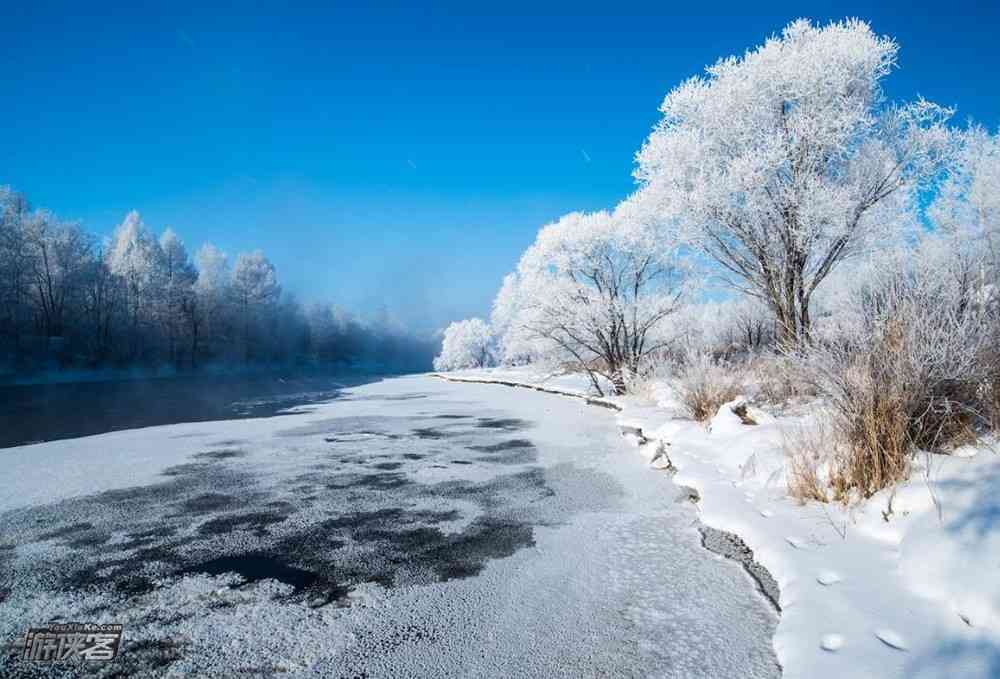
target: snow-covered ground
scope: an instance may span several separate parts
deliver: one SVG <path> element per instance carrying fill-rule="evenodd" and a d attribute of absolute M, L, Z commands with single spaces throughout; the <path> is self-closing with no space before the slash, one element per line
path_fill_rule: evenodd
<path fill-rule="evenodd" d="M 160 426 L 0 450 L 0 643 L 13 643 L 29 627 L 54 620 L 124 624 L 126 649 L 117 663 L 64 667 L 24 663 L 0 652 L 0 675 L 77 676 L 83 671 L 121 676 L 616 677 L 777 677 L 779 672 L 771 642 L 778 616 L 739 566 L 701 548 L 695 510 L 665 473 L 652 473 L 619 434 L 614 412 L 561 396 L 416 376 L 349 388 L 341 398 L 278 417 Z"/>
<path fill-rule="evenodd" d="M 801 425 L 809 417 L 808 408 L 792 416 L 778 418 L 754 410 L 758 426 L 747 426 L 725 406 L 707 426 L 684 418 L 667 385 L 660 385 L 650 403 L 631 397 L 610 399 L 620 406 L 619 422 L 641 427 L 646 436 L 669 443 L 668 454 L 678 470 L 674 481 L 699 491 L 699 517 L 704 524 L 739 535 L 778 582 L 782 613 L 773 644 L 786 678 L 865 677 L 1000 677 L 1000 456 L 990 447 L 966 448 L 951 456 L 919 456 L 911 481 L 849 509 L 837 504 L 801 504 L 787 495 L 782 429 Z M 449 372 L 448 378 L 521 382 L 584 395 L 588 390 L 587 380 L 575 375 L 547 376 L 525 368 Z M 636 449 L 641 456 L 653 457 L 656 441 Z"/>

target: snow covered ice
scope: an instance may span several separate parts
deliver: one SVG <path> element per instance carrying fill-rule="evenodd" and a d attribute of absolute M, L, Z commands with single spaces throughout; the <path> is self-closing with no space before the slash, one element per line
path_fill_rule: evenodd
<path fill-rule="evenodd" d="M 163 426 L 7 449 L 0 496 L 3 526 L 0 637 L 11 643 L 30 625 L 56 620 L 123 622 L 126 642 L 119 667 L 136 676 L 223 676 L 236 671 L 302 676 L 774 677 L 780 675 L 771 642 L 778 616 L 739 565 L 702 549 L 694 508 L 678 502 L 668 473 L 651 471 L 618 432 L 613 412 L 555 395 L 412 376 L 349 389 L 341 398 L 282 417 Z M 5 658 L 3 672 L 18 672 L 18 660 Z M 35 671 L 60 675 L 58 665 Z"/>

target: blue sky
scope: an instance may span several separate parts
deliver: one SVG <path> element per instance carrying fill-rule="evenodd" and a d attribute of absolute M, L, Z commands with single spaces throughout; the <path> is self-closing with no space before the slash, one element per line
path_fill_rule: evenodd
<path fill-rule="evenodd" d="M 900 100 L 922 95 L 996 129 L 1000 121 L 1000 77 L 996 73 L 1000 3 L 958 1 L 917 7 L 908 2 L 719 3 L 680 10 L 663 1 L 645 5 L 503 3 L 480 11 L 468 3 L 419 7 L 318 7 L 288 3 L 170 4 L 169 9 L 122 5 L 7 3 L 0 31 L 0 181 L 27 193 L 34 204 L 80 220 L 93 232 L 107 235 L 130 209 L 138 209 L 151 229 L 173 226 L 191 248 L 210 240 L 231 254 L 260 247 L 271 257 L 285 286 L 304 300 L 331 299 L 359 312 L 384 307 L 414 328 L 434 328 L 454 318 L 487 313 L 494 292 L 541 225 L 570 210 L 609 207 L 632 189 L 632 157 L 657 118 L 657 107 L 668 90 L 723 55 L 744 52 L 800 15 L 823 21 L 857 15 L 900 42 L 902 67 L 886 82 L 889 95 Z"/>

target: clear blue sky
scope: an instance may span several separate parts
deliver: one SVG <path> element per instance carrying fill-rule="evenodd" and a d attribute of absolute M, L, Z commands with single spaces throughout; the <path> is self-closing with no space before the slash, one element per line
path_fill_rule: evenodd
<path fill-rule="evenodd" d="M 570 210 L 609 207 L 631 190 L 632 157 L 657 118 L 657 106 L 670 88 L 724 55 L 744 52 L 800 15 L 823 21 L 858 15 L 901 42 L 901 69 L 887 81 L 890 97 L 908 100 L 920 94 L 994 128 L 1000 123 L 1000 77 L 997 73 L 1000 3 L 959 1 L 915 7 L 911 2 L 688 3 L 689 10 L 675 10 L 669 2 L 553 5 L 496 3 L 493 10 L 474 10 L 471 3 L 419 8 L 321 8 L 280 3 L 145 7 L 145 2 L 111 5 L 6 1 L 0 26 L 0 184 L 13 184 L 34 202 L 107 235 L 130 208 L 138 209 L 156 232 L 170 224 L 192 248 L 209 240 L 231 254 L 260 247 L 272 258 L 286 287 L 305 300 L 328 298 L 360 311 L 385 304 L 391 313 L 419 329 L 488 310 L 494 291 L 542 224 Z"/>

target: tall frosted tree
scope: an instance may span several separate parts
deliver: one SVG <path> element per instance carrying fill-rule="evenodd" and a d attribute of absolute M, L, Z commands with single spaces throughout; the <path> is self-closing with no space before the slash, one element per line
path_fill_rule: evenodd
<path fill-rule="evenodd" d="M 898 45 L 890 38 L 876 35 L 864 21 L 852 20 L 819 27 L 801 19 L 744 56 L 721 59 L 702 77 L 693 77 L 668 93 L 661 107 L 663 116 L 638 154 L 636 176 L 664 219 L 677 221 L 733 286 L 763 300 L 773 312 L 786 347 L 809 337 L 810 301 L 818 285 L 847 257 L 867 247 L 912 215 L 920 188 L 937 175 L 953 144 L 944 124 L 952 112 L 924 100 L 898 106 L 886 102 L 881 85 L 897 64 Z"/>
<path fill-rule="evenodd" d="M 116 230 L 105 258 L 110 272 L 123 281 L 129 325 L 128 339 L 129 353 L 132 359 L 138 359 L 145 349 L 144 333 L 155 317 L 158 299 L 162 291 L 162 252 L 158 242 L 145 226 L 139 213 L 133 210 L 126 217 Z"/>
<path fill-rule="evenodd" d="M 116 343 L 116 338 L 124 311 L 125 291 L 122 279 L 111 273 L 101 252 L 97 251 L 92 258 L 81 289 L 81 343 L 92 367 L 103 364 L 113 357 Z"/>
<path fill-rule="evenodd" d="M 254 326 L 261 318 L 262 313 L 270 310 L 277 301 L 280 293 L 275 267 L 261 251 L 257 250 L 251 253 L 244 253 L 239 255 L 233 269 L 232 278 L 232 290 L 241 321 L 244 358 L 249 360 L 254 354 Z"/>
<path fill-rule="evenodd" d="M 49 212 L 41 211 L 32 214 L 27 220 L 27 236 L 30 249 L 31 285 L 47 337 L 63 337 L 67 313 L 80 286 L 91 256 L 91 244 L 89 236 L 75 223 L 63 223 Z"/>
<path fill-rule="evenodd" d="M 25 221 L 29 212 L 28 203 L 24 196 L 8 186 L 0 186 L 0 336 L 7 339 L 11 359 L 16 360 L 21 348 L 22 337 L 27 333 L 31 314 L 29 299 L 29 276 L 31 265 L 31 252 L 25 229 Z"/>
<path fill-rule="evenodd" d="M 517 322 L 518 315 L 524 303 L 520 293 L 522 288 L 517 272 L 511 272 L 504 277 L 501 287 L 494 300 L 489 323 L 493 333 L 499 361 L 508 365 L 515 365 L 529 362 L 534 358 L 530 338 L 525 336 Z"/>
<path fill-rule="evenodd" d="M 212 243 L 206 243 L 196 252 L 195 261 L 198 273 L 194 288 L 195 298 L 188 312 L 189 321 L 192 331 L 192 361 L 197 361 L 200 351 L 199 338 L 205 336 L 209 351 L 216 351 L 213 341 L 224 345 L 230 325 L 228 309 L 230 300 L 230 285 L 231 271 L 227 255 Z"/>
<path fill-rule="evenodd" d="M 572 213 L 541 229 L 534 244 L 524 253 L 517 270 L 516 310 L 508 340 L 523 346 L 525 342 L 587 372 L 597 393 L 604 393 L 599 376 L 611 382 L 615 393 L 624 393 L 627 381 L 638 372 L 645 357 L 663 347 L 663 321 L 677 309 L 685 274 L 671 230 L 647 214 L 641 204 L 628 199 L 613 212 Z"/>
<path fill-rule="evenodd" d="M 180 363 L 179 344 L 186 328 L 193 332 L 197 332 L 197 326 L 191 326 L 192 305 L 194 301 L 194 285 L 197 278 L 197 273 L 184 245 L 175 232 L 168 228 L 164 232 L 159 240 L 161 254 L 163 286 L 161 300 L 162 308 L 160 317 L 167 334 L 167 349 L 169 361 L 176 364 Z M 196 350 L 196 342 L 192 342 L 191 351 Z"/>

